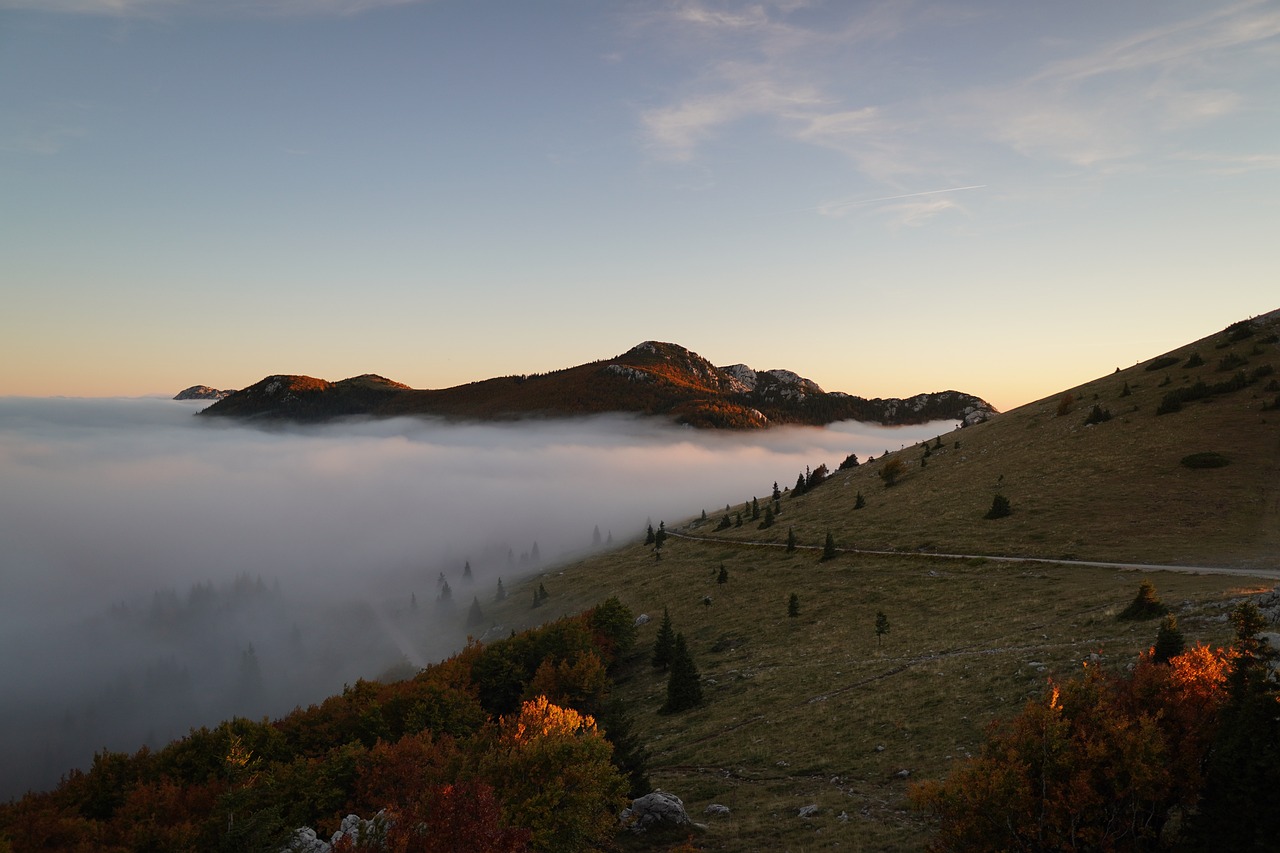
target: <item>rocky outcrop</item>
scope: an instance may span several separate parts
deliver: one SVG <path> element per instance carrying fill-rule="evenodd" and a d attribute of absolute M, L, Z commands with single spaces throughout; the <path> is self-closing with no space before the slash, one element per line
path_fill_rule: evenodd
<path fill-rule="evenodd" d="M 181 391 L 171 399 L 182 401 L 183 400 L 220 400 L 235 392 L 231 390 L 220 390 L 204 385 L 193 385 Z"/>

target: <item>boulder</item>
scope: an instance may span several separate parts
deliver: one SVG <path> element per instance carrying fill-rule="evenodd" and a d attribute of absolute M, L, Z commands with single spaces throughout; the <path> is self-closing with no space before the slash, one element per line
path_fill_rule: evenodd
<path fill-rule="evenodd" d="M 679 797 L 673 794 L 659 790 L 633 800 L 631 807 L 621 813 L 621 820 L 633 833 L 642 834 L 656 829 L 689 826 L 693 823 Z"/>
<path fill-rule="evenodd" d="M 722 804 L 713 804 L 708 805 L 703 812 L 709 816 L 728 816 L 730 813 L 730 808 Z"/>

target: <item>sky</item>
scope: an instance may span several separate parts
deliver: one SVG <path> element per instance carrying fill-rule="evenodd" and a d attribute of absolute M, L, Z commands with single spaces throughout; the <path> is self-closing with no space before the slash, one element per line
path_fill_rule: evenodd
<path fill-rule="evenodd" d="M 339 379 L 371 371 L 422 389 L 612 358 L 645 339 L 674 341 L 719 364 L 791 369 L 829 389 L 871 397 L 960 389 L 1008 410 L 1280 307 L 1275 242 L 1280 206 L 1280 3 L 1202 0 L 1052 4 L 996 0 L 929 2 L 452 0 L 0 0 L 0 396 L 168 396 L 193 383 L 238 389 L 276 372 Z"/>

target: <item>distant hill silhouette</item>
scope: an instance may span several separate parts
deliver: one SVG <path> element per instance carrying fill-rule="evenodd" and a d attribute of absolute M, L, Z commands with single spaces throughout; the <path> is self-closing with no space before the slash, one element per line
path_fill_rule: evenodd
<path fill-rule="evenodd" d="M 223 398 L 201 413 L 210 416 L 315 422 L 339 417 L 425 415 L 464 419 L 510 419 L 534 416 L 572 416 L 619 412 L 663 416 L 693 427 L 748 429 L 784 424 L 820 425 L 846 419 L 890 425 L 914 424 L 937 420 L 983 421 L 996 410 L 977 396 L 950 390 L 906 398 L 868 399 L 839 392 L 827 393 L 815 383 L 786 370 L 756 371 L 742 364 L 719 368 L 695 353 L 675 344 L 647 341 L 616 357 L 547 373 L 501 377 L 439 390 L 420 390 L 371 374 L 335 382 L 305 376 L 273 375 Z"/>

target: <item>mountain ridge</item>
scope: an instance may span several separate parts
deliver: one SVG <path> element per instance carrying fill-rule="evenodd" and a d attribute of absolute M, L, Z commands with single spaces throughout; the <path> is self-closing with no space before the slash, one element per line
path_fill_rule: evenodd
<path fill-rule="evenodd" d="M 665 417 L 696 428 L 756 429 L 785 424 L 821 425 L 845 419 L 899 426 L 936 420 L 960 420 L 968 426 L 998 412 L 978 396 L 953 390 L 924 393 L 906 398 L 864 398 L 842 392 L 826 392 L 815 382 L 786 369 L 756 371 L 742 363 L 720 368 L 681 345 L 649 340 L 615 357 L 540 374 L 520 374 L 481 380 L 444 389 L 416 389 L 372 373 L 335 382 L 302 375 L 273 374 L 246 388 L 228 395 L 202 411 L 201 415 L 247 419 L 316 422 L 343 417 L 437 416 L 457 419 L 504 420 L 528 417 L 560 417 L 612 413 L 630 413 Z"/>

